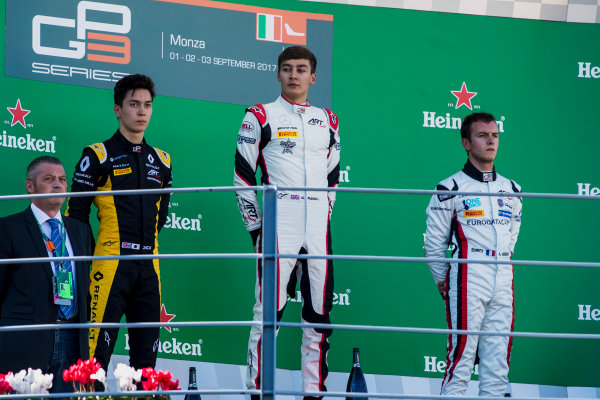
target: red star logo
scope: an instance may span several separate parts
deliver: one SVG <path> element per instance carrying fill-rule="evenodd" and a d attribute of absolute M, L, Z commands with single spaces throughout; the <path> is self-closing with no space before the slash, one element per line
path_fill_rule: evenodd
<path fill-rule="evenodd" d="M 160 318 L 160 322 L 163 323 L 167 323 L 171 321 L 177 315 L 173 314 L 168 314 L 166 311 L 165 305 L 163 303 L 161 307 Z M 162 326 L 162 328 L 165 328 L 170 334 L 172 330 L 170 326 Z"/>
<path fill-rule="evenodd" d="M 18 99 L 15 107 L 13 108 L 7 107 L 7 110 L 12 114 L 12 118 L 11 127 L 19 123 L 25 128 L 26 128 L 25 120 L 25 116 L 27 116 L 30 112 L 30 110 L 23 109 L 21 106 L 20 99 Z"/>
<path fill-rule="evenodd" d="M 465 83 L 463 81 L 462 86 L 460 91 L 450 91 L 458 100 L 454 109 L 458 109 L 460 106 L 464 105 L 472 111 L 471 99 L 478 94 L 475 92 L 469 92 Z"/>

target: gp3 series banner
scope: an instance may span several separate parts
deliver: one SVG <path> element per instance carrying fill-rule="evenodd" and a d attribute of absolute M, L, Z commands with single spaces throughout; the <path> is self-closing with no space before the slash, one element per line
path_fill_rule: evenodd
<path fill-rule="evenodd" d="M 333 16 L 280 10 L 202 0 L 87 1 L 65 0 L 59 2 L 6 0 L 6 76 L 83 86 L 112 89 L 114 83 L 127 74 L 144 73 L 154 78 L 159 95 L 240 104 L 269 101 L 279 89 L 275 77 L 277 66 L 276 55 L 289 45 L 303 45 L 309 47 L 316 55 L 322 68 L 319 72 L 319 83 L 311 93 L 311 101 L 331 108 L 332 78 L 332 26 Z"/>

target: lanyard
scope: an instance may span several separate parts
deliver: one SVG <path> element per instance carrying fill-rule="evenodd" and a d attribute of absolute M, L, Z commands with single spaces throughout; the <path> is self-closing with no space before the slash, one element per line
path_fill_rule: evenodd
<path fill-rule="evenodd" d="M 61 223 L 59 228 L 62 238 L 62 243 L 60 253 L 57 253 L 57 249 L 56 249 L 52 240 L 47 236 L 42 228 L 41 224 L 39 222 L 36 217 L 36 222 L 37 222 L 41 232 L 46 245 L 47 250 L 55 257 L 62 257 L 66 252 L 66 231 Z M 58 264 L 60 270 L 63 271 L 64 269 L 63 264 L 65 263 L 62 261 L 54 263 Z"/>

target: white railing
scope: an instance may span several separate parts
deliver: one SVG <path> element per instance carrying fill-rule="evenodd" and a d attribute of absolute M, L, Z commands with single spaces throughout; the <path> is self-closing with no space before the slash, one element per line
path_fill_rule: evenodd
<path fill-rule="evenodd" d="M 306 327 L 349 330 L 436 334 L 467 334 L 474 335 L 549 338 L 559 339 L 600 340 L 600 334 L 547 333 L 541 332 L 497 332 L 366 325 L 293 323 L 277 321 L 277 258 L 346 260 L 361 261 L 416 262 L 448 261 L 444 258 L 349 255 L 338 255 L 276 254 L 277 191 L 327 191 L 382 194 L 447 195 L 450 191 L 376 188 L 339 188 L 281 187 L 267 185 L 246 187 L 202 187 L 130 190 L 0 196 L 0 201 L 55 197 L 78 197 L 116 195 L 209 192 L 252 190 L 263 192 L 263 248 L 261 253 L 210 253 L 89 256 L 53 257 L 52 261 L 126 260 L 161 259 L 262 259 L 263 321 L 209 321 L 133 323 L 87 323 L 20 325 L 0 327 L 0 332 L 29 330 L 149 327 L 233 327 L 261 325 L 263 332 L 262 338 L 261 373 L 262 380 L 260 390 L 232 390 L 228 389 L 187 391 L 163 391 L 159 394 L 181 395 L 188 394 L 213 395 L 240 395 L 260 394 L 264 400 L 272 400 L 278 395 L 345 397 L 364 397 L 365 393 L 325 392 L 308 392 L 276 389 L 275 381 L 276 359 L 276 332 L 278 327 Z M 507 260 L 489 260 L 453 259 L 453 262 L 520 265 L 525 266 L 600 268 L 600 263 L 586 262 Z M 451 191 L 455 195 L 468 195 L 506 197 L 600 200 L 600 196 L 544 193 L 495 193 Z M 379 393 L 369 393 L 368 397 L 387 399 L 422 399 L 453 400 L 457 397 L 411 394 Z M 0 264 L 46 262 L 51 261 L 47 256 L 15 259 L 0 259 Z M 0 398 L 11 399 L 64 398 L 64 393 L 45 395 L 5 395 Z M 127 392 L 127 396 L 148 396 L 158 392 L 136 391 Z M 123 396 L 124 392 L 103 392 L 102 396 Z M 462 396 L 466 400 L 477 400 L 486 398 Z M 539 398 L 516 398 L 512 400 L 535 400 Z"/>

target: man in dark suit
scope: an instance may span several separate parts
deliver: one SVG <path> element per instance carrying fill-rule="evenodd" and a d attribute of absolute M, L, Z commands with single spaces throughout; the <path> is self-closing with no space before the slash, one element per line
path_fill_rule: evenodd
<path fill-rule="evenodd" d="M 87 300 L 89 288 L 89 262 L 38 262 L 28 263 L 0 264 L 0 326 L 18 325 L 83 323 L 87 321 Z M 0 219 L 0 259 L 13 259 L 33 257 L 50 257 L 91 255 L 92 241 L 89 227 L 78 221 L 61 215 L 60 210 L 65 197 L 31 199 L 32 204 L 23 211 Z M 16 372 L 29 367 L 54 374 L 52 392 L 73 392 L 73 386 L 64 382 L 61 372 L 80 359 L 89 359 L 87 329 L 47 329 L 31 331 L 0 332 L 0 373 Z M 43 156 L 32 161 L 28 167 L 25 185 L 29 194 L 66 193 L 67 183 L 64 167 L 58 158 Z"/>

